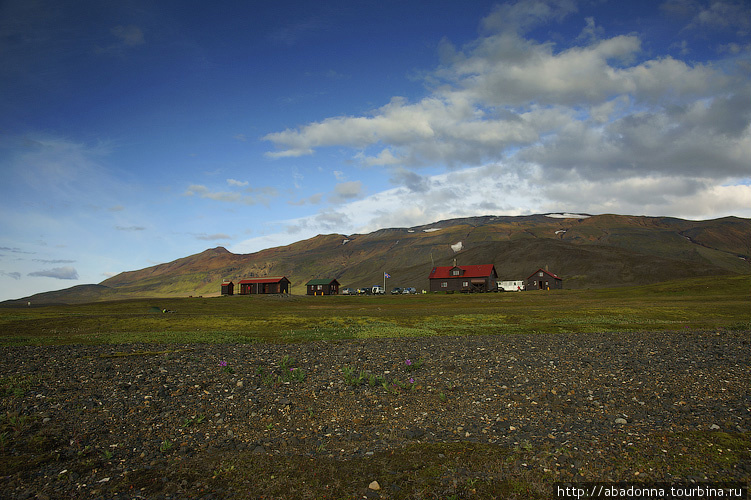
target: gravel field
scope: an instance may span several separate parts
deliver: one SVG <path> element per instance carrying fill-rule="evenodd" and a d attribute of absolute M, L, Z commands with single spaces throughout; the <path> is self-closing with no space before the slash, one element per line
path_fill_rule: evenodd
<path fill-rule="evenodd" d="M 207 345 L 162 345 L 146 344 L 1 348 L 0 498 L 22 499 L 103 498 L 249 498 L 229 491 L 211 491 L 206 479 L 173 484 L 167 471 L 177 463 L 200 463 L 202 457 L 242 455 L 306 456 L 331 460 L 363 459 L 418 443 L 473 442 L 521 450 L 539 448 L 566 450 L 544 471 L 556 480 L 608 480 L 641 473 L 628 470 L 628 446 L 671 455 L 660 436 L 689 432 L 747 433 L 751 425 L 751 332 L 686 332 L 435 337 L 289 344 Z M 751 461 L 747 452 L 744 460 L 727 470 L 706 470 L 696 479 L 749 481 Z M 365 496 L 388 498 L 390 489 L 364 491 Z M 147 472 L 158 481 L 135 484 L 132 479 Z M 694 478 L 648 475 L 649 480 L 685 480 Z M 613 460 L 621 460 L 622 468 L 608 473 Z"/>

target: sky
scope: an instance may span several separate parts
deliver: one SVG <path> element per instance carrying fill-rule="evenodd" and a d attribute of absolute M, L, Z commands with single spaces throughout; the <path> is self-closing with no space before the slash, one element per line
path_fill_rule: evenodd
<path fill-rule="evenodd" d="M 140 269 L 222 246 L 235 253 L 249 253 L 329 233 L 358 234 L 388 227 L 411 227 L 454 217 L 548 213 L 623 214 L 708 219 L 730 216 L 751 217 L 751 2 L 735 0 L 522 0 L 511 2 L 426 0 L 332 1 L 195 1 L 3 0 L 0 11 L 0 301 L 100 281 L 122 272 Z"/>

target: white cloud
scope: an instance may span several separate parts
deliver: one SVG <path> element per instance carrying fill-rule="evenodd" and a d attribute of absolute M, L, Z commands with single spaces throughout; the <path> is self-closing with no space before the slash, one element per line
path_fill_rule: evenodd
<path fill-rule="evenodd" d="M 268 204 L 271 199 L 278 196 L 278 192 L 273 187 L 265 187 L 257 188 L 247 187 L 240 191 L 214 191 L 205 185 L 195 184 L 190 184 L 182 195 L 189 197 L 196 196 L 200 198 L 213 200 L 218 202 L 237 203 L 245 205 Z M 227 183 L 232 187 L 244 187 L 248 185 L 248 182 L 243 182 L 228 178 Z"/>
<path fill-rule="evenodd" d="M 216 233 L 214 234 L 203 234 L 195 235 L 195 238 L 199 240 L 205 241 L 228 240 L 234 239 L 232 237 L 226 234 L 222 233 Z"/>
<path fill-rule="evenodd" d="M 748 6 L 741 2 L 729 1 L 721 1 L 713 0 L 707 8 L 700 8 L 687 29 L 716 29 L 721 30 L 730 29 L 739 31 L 740 33 L 747 34 L 751 28 L 751 17 L 748 12 Z"/>
<path fill-rule="evenodd" d="M 641 215 L 666 215 L 688 218 L 713 218 L 731 214 L 751 218 L 751 185 L 716 186 L 710 180 L 654 176 L 633 177 L 620 180 L 601 179 L 589 180 L 575 174 L 559 179 L 550 179 L 541 167 L 526 163 L 500 163 L 424 177 L 425 190 L 417 191 L 397 187 L 327 209 L 307 217 L 275 222 L 286 230 L 237 243 L 231 251 L 249 253 L 273 246 L 284 245 L 320 234 L 338 233 L 346 235 L 366 233 L 387 227 L 414 227 L 445 219 L 483 215 L 527 215 L 535 213 L 621 213 Z"/>
<path fill-rule="evenodd" d="M 351 200 L 360 197 L 363 191 L 362 181 L 349 181 L 336 184 L 333 194 L 328 198 L 334 203 L 339 203 Z"/>
<path fill-rule="evenodd" d="M 353 161 L 365 167 L 386 167 L 394 184 L 407 188 L 380 193 L 338 208 L 356 228 L 418 220 L 423 212 L 429 219 L 494 210 L 515 213 L 529 211 L 635 211 L 695 217 L 718 215 L 719 207 L 739 213 L 749 213 L 743 204 L 748 188 L 737 183 L 748 176 L 748 160 L 751 156 L 751 85 L 739 54 L 751 49 L 738 45 L 729 60 L 699 63 L 644 52 L 640 36 L 633 34 L 608 34 L 591 18 L 585 18 L 578 44 L 566 47 L 525 38 L 526 31 L 542 23 L 559 21 L 577 11 L 575 2 L 522 1 L 497 7 L 483 22 L 484 35 L 460 48 L 445 40 L 439 47 L 443 64 L 425 78 L 430 94 L 412 103 L 400 96 L 364 115 L 331 117 L 263 137 L 278 149 L 272 156 L 297 156 L 334 146 L 351 148 Z M 675 13 L 684 8 L 687 19 L 722 28 L 720 12 L 749 17 L 749 11 L 738 3 L 715 1 L 706 9 L 674 1 L 664 9 Z M 366 222 L 351 209 L 366 201 L 371 208 L 386 198 L 399 198 L 393 205 L 415 202 L 419 210 L 376 209 Z M 420 176 L 414 168 L 444 166 L 453 171 L 450 185 L 443 176 Z M 725 196 L 723 203 L 709 203 L 712 195 Z M 471 177 L 485 171 L 486 175 L 481 182 Z M 338 193 L 337 202 L 348 198 Z M 313 218 L 305 227 L 315 227 Z"/>
<path fill-rule="evenodd" d="M 47 270 L 37 271 L 28 273 L 28 276 L 35 277 L 46 277 L 64 280 L 76 280 L 79 278 L 78 273 L 74 267 L 70 266 L 66 266 L 62 267 L 54 268 Z"/>
<path fill-rule="evenodd" d="M 571 0 L 523 0 L 511 3 L 504 3 L 496 6 L 493 12 L 482 21 L 482 27 L 487 31 L 500 31 L 523 32 L 534 26 L 552 21 L 560 22 L 569 15 L 577 11 L 576 1 Z"/>

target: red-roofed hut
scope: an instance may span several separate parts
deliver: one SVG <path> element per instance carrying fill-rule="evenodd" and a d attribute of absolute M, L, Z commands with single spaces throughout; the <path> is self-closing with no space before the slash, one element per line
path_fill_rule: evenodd
<path fill-rule="evenodd" d="M 450 266 L 444 266 L 434 267 L 429 275 L 430 291 L 435 292 L 441 291 L 450 292 L 458 291 L 465 292 L 485 292 L 497 290 L 497 280 L 498 276 L 493 264 L 486 265 Z"/>

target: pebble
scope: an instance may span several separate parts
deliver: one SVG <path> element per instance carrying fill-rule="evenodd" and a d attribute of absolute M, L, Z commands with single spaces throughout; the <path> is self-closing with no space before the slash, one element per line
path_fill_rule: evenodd
<path fill-rule="evenodd" d="M 244 450 L 257 454 L 323 456 L 342 458 L 372 457 L 382 452 L 420 442 L 482 441 L 510 449 L 529 450 L 554 441 L 569 450 L 578 450 L 576 470 L 592 458 L 622 447 L 623 425 L 628 424 L 629 441 L 642 442 L 655 433 L 682 433 L 699 429 L 751 429 L 751 415 L 737 410 L 747 407 L 751 345 L 748 332 L 733 332 L 719 337 L 698 332 L 652 333 L 525 335 L 411 338 L 291 344 L 206 345 L 168 346 L 137 344 L 114 346 L 0 346 L 0 379 L 11 379 L 30 365 L 36 366 L 32 383 L 24 396 L 0 399 L 0 416 L 19 411 L 46 425 L 33 425 L 34 432 L 55 432 L 48 451 L 60 457 L 45 466 L 56 470 L 81 470 L 79 452 L 89 445 L 98 461 L 95 479 L 82 474 L 80 484 L 110 477 L 106 487 L 116 489 L 124 477 L 145 473 L 166 475 L 169 462 Z M 333 390 L 326 390 L 341 378 L 341 353 L 353 368 L 405 382 L 411 377 L 427 385 L 416 390 L 339 383 Z M 48 480 L 43 466 L 26 473 L 12 473 L 3 480 L 16 485 L 8 495 L 15 500 L 28 491 L 43 492 Z M 279 374 L 278 364 L 287 355 L 306 373 L 305 381 L 270 385 L 266 376 Z M 79 495 L 71 475 L 71 481 L 55 481 L 54 499 Z M 168 355 L 101 358 L 103 352 L 173 351 Z M 422 366 L 407 373 L 404 360 L 422 358 Z M 238 379 L 229 379 L 218 364 L 226 359 Z M 143 496 L 159 500 L 166 499 L 166 491 Z M 112 453 L 112 461 L 100 461 L 103 452 Z M 697 393 L 697 384 L 707 389 Z"/>
<path fill-rule="evenodd" d="M 368 488 L 371 490 L 377 491 L 381 489 L 381 487 L 378 481 L 373 481 L 369 484 Z"/>

